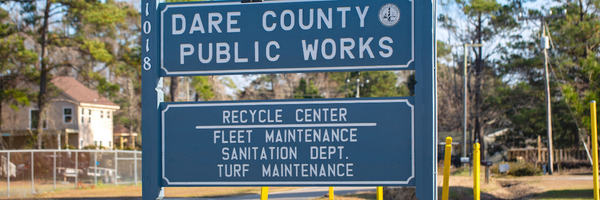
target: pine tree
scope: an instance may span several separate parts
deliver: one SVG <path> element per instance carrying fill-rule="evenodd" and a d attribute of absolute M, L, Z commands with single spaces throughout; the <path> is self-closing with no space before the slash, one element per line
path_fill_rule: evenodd
<path fill-rule="evenodd" d="M 113 48 L 117 25 L 123 23 L 126 15 L 114 1 L 84 0 L 57 0 L 53 1 L 46 1 L 43 5 L 35 1 L 24 1 L 20 2 L 23 9 L 22 14 L 25 21 L 25 28 L 23 32 L 34 38 L 37 44 L 36 49 L 40 58 L 36 65 L 39 76 L 35 82 L 39 85 L 39 92 L 37 96 L 38 119 L 43 119 L 44 112 L 54 90 L 49 83 L 54 72 L 61 72 L 61 75 L 67 75 L 78 74 L 86 85 L 95 87 L 102 95 L 111 96 L 118 90 L 118 86 L 112 83 L 99 73 L 103 68 L 110 68 L 115 62 Z M 37 127 L 37 142 L 36 146 L 39 150 L 44 136 L 43 120 L 39 120 Z"/>

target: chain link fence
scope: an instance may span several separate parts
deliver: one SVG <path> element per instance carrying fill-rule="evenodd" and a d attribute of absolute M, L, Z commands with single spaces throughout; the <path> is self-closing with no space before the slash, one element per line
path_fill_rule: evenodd
<path fill-rule="evenodd" d="M 141 155 L 141 151 L 107 150 L 6 150 L 0 152 L 0 197 L 25 198 L 32 197 L 36 194 L 60 190 L 95 187 L 110 185 L 130 184 L 135 185 L 140 184 L 142 168 Z"/>

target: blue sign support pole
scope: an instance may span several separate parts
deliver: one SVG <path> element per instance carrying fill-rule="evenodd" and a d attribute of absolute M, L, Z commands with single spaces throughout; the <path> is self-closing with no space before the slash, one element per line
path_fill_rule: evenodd
<path fill-rule="evenodd" d="M 415 19 L 415 29 L 418 30 L 415 35 L 415 51 L 418 52 L 415 72 L 417 84 L 415 86 L 415 96 L 416 124 L 415 129 L 416 133 L 415 138 L 417 144 L 425 144 L 429 143 L 432 145 L 421 145 L 416 147 L 415 156 L 417 160 L 416 165 L 416 176 L 418 177 L 416 181 L 416 194 L 418 199 L 437 199 L 437 170 L 436 165 L 437 155 L 437 109 L 436 88 L 437 82 L 436 78 L 435 29 L 435 0 L 429 1 L 415 1 Z"/>
<path fill-rule="evenodd" d="M 142 50 L 142 110 L 145 111 L 142 116 L 142 137 L 144 154 L 142 154 L 143 170 L 142 187 L 143 185 L 143 199 L 161 199 L 163 194 L 161 185 L 160 176 L 157 172 L 161 171 L 160 161 L 158 156 L 160 147 L 159 134 L 160 128 L 158 106 L 163 101 L 164 95 L 162 91 L 162 79 L 158 74 L 158 48 L 159 40 L 157 42 L 159 26 L 157 22 L 158 17 L 157 12 L 157 0 L 142 0 L 141 10 L 142 18 L 141 46 Z"/>

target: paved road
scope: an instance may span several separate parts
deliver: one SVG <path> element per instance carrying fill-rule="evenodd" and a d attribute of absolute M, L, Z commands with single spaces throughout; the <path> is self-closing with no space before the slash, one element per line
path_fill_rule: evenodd
<path fill-rule="evenodd" d="M 317 198 L 322 197 L 328 193 L 328 187 L 307 187 L 289 191 L 270 193 L 268 198 L 271 200 L 304 200 Z M 335 187 L 335 195 L 339 195 L 350 194 L 359 192 L 364 191 L 374 191 L 377 189 L 374 187 Z M 260 199 L 260 195 L 248 195 L 244 196 L 233 197 L 219 198 L 204 198 L 207 200 L 253 200 Z M 170 200 L 182 200 L 186 198 L 164 198 Z"/>

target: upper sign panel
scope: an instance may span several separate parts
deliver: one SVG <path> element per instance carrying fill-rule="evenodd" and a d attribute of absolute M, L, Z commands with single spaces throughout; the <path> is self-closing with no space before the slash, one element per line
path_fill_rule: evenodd
<path fill-rule="evenodd" d="M 221 75 L 228 74 L 290 73 L 305 72 L 390 70 L 414 69 L 414 9 L 412 1 L 404 0 L 399 1 L 385 0 L 333 0 L 329 1 L 278 1 L 242 4 L 238 2 L 196 3 L 173 3 L 160 5 L 160 40 L 161 76 Z"/>

